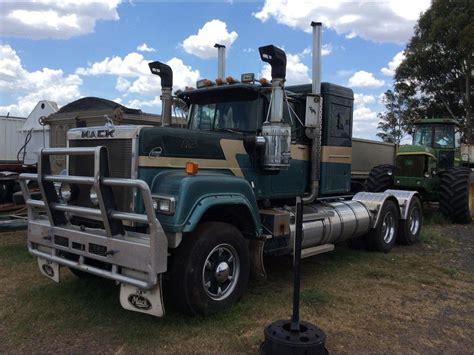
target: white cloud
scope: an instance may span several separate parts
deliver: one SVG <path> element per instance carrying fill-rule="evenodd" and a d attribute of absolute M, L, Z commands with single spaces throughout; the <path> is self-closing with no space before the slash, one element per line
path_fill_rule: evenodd
<path fill-rule="evenodd" d="M 353 117 L 353 136 L 362 138 L 371 139 L 375 139 L 376 135 L 378 122 L 377 113 L 373 111 L 369 108 L 365 106 L 360 106 L 354 110 Z"/>
<path fill-rule="evenodd" d="M 234 41 L 237 39 L 238 35 L 236 31 L 228 32 L 226 23 L 217 19 L 213 19 L 205 24 L 198 32 L 199 33 L 190 36 L 183 41 L 181 45 L 186 52 L 197 56 L 203 59 L 209 59 L 207 58 L 217 57 L 217 50 L 214 46 L 214 44 L 218 43 L 226 46 L 226 48 L 230 48 Z"/>
<path fill-rule="evenodd" d="M 149 47 L 146 43 L 144 43 L 138 46 L 137 47 L 137 51 L 142 52 L 156 52 L 156 51 L 153 47 Z"/>
<path fill-rule="evenodd" d="M 148 65 L 152 60 L 145 59 L 141 53 L 132 52 L 123 57 L 116 56 L 112 57 L 107 57 L 101 61 L 90 64 L 87 68 L 77 68 L 76 74 L 91 76 L 110 75 L 117 76 L 116 89 L 124 93 L 125 96 L 129 94 L 148 95 L 152 95 L 154 99 L 146 99 L 140 100 L 136 99 L 132 99 L 127 103 L 131 107 L 150 106 L 159 107 L 161 102 L 159 97 L 161 93 L 161 81 L 159 77 L 151 74 Z M 165 62 L 173 69 L 173 90 L 183 89 L 187 86 L 193 86 L 200 76 L 200 72 L 185 64 L 181 59 L 175 57 Z"/>
<path fill-rule="evenodd" d="M 376 102 L 376 98 L 372 95 L 368 95 L 356 93 L 354 95 L 354 102 L 355 106 L 363 106 L 368 104 L 372 104 Z"/>
<path fill-rule="evenodd" d="M 116 86 L 116 90 L 120 91 L 121 92 L 126 91 L 131 85 L 130 81 L 122 77 L 118 77 L 117 79 Z"/>
<path fill-rule="evenodd" d="M 398 52 L 388 64 L 388 67 L 385 67 L 381 69 L 382 74 L 386 75 L 387 76 L 394 76 L 396 70 L 401 63 L 406 57 L 403 51 L 399 52 Z"/>
<path fill-rule="evenodd" d="M 370 87 L 374 88 L 383 86 L 386 83 L 382 80 L 379 80 L 374 77 L 372 73 L 366 71 L 360 70 L 362 71 L 355 72 L 353 76 L 349 78 L 348 85 L 351 87 Z"/>
<path fill-rule="evenodd" d="M 311 82 L 310 71 L 308 66 L 301 62 L 301 54 L 287 54 L 286 80 L 285 85 L 306 84 Z M 271 80 L 271 68 L 269 64 L 265 63 L 262 69 L 261 73 L 261 77 Z"/>
<path fill-rule="evenodd" d="M 16 103 L 4 106 L 0 106 L 0 114 L 5 114 L 9 112 L 14 115 L 24 116 L 28 115 L 39 100 L 47 100 L 56 102 L 60 106 L 70 102 L 80 97 L 80 88 L 82 81 L 77 74 L 65 75 L 63 71 L 59 69 L 44 68 L 40 70 L 32 72 L 27 71 L 23 66 L 20 58 L 14 49 L 9 45 L 0 45 L 0 92 L 7 92 L 16 98 Z"/>
<path fill-rule="evenodd" d="M 120 0 L 108 0 L 96 1 L 92 0 L 78 1 L 42 1 L 1 1 L 0 24 L 0 35 L 4 36 L 21 37 L 35 39 L 55 38 L 56 39 L 65 39 L 84 34 L 93 32 L 97 21 L 102 20 L 119 20 L 117 10 Z"/>
<path fill-rule="evenodd" d="M 405 43 L 413 33 L 413 28 L 420 13 L 426 10 L 430 5 L 430 0 L 419 0 L 415 1 L 409 0 L 365 1 L 324 0 L 312 1 L 290 0 L 266 0 L 261 10 L 253 15 L 264 22 L 273 17 L 278 23 L 309 32 L 311 32 L 310 21 L 320 21 L 325 26 L 334 30 L 339 34 L 345 34 L 347 38 L 359 37 L 377 42 L 386 42 Z"/>

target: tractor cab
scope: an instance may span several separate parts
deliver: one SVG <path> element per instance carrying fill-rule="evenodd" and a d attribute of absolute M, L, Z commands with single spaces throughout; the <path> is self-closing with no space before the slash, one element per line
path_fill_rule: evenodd
<path fill-rule="evenodd" d="M 431 153 L 435 156 L 438 161 L 437 165 L 439 170 L 444 170 L 455 166 L 455 159 L 458 158 L 460 143 L 459 123 L 457 121 L 450 119 L 426 119 L 417 121 L 414 125 L 415 127 L 413 138 L 412 153 L 415 147 L 419 147 L 418 150 L 426 152 L 426 147 L 431 148 Z M 405 149 L 401 148 L 400 153 Z"/>

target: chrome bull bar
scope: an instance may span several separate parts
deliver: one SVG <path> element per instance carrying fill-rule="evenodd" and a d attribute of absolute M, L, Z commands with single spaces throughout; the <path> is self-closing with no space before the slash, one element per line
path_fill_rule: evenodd
<path fill-rule="evenodd" d="M 160 282 L 158 275 L 167 271 L 168 242 L 161 225 L 156 217 L 150 187 L 142 180 L 109 177 L 108 155 L 106 147 L 98 147 L 70 148 L 45 148 L 41 150 L 38 166 L 38 174 L 20 174 L 20 184 L 28 211 L 28 250 L 33 255 L 66 266 L 71 267 L 143 289 L 151 289 Z M 51 175 L 50 155 L 92 155 L 94 159 L 94 176 Z M 69 205 L 60 199 L 54 186 L 54 182 L 61 183 L 72 183 L 89 185 L 96 190 L 99 209 L 94 208 Z M 112 188 L 114 186 L 136 188 L 141 194 L 145 209 L 145 214 L 132 213 L 118 210 Z M 105 229 L 80 227 L 70 224 L 68 214 L 102 219 Z M 149 225 L 149 234 L 126 231 L 121 221 L 129 221 Z M 43 201 L 32 199 L 27 183 L 28 180 L 37 180 Z M 111 265 L 110 270 L 86 264 L 86 258 L 99 261 Z M 77 256 L 77 261 L 63 257 L 64 252 Z M 41 210 L 46 212 L 47 218 L 39 214 Z M 97 253 L 97 246 L 103 252 Z"/>

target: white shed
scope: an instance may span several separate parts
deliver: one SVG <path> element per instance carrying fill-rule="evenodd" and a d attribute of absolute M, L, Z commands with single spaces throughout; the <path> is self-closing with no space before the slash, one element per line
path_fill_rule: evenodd
<path fill-rule="evenodd" d="M 31 130 L 31 138 L 27 145 L 24 163 L 27 164 L 35 164 L 38 160 L 38 153 L 41 148 L 49 146 L 49 125 L 42 126 L 39 121 L 41 117 L 46 117 L 58 111 L 58 105 L 54 102 L 43 100 L 38 102 L 35 107 L 29 115 L 20 130 L 20 140 L 21 142 L 20 147 L 23 145 L 28 134 Z"/>

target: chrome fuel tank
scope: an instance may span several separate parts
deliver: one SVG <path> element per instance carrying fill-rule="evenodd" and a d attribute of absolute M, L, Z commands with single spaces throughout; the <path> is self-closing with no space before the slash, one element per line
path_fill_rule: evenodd
<path fill-rule="evenodd" d="M 304 210 L 303 225 L 303 248 L 308 248 L 313 246 L 331 243 L 336 243 L 363 235 L 367 233 L 371 227 L 371 220 L 372 216 L 368 209 L 361 202 L 355 201 L 339 201 L 341 202 L 323 203 L 318 203 L 313 205 L 305 206 Z M 289 247 L 292 248 L 295 232 L 295 225 L 290 223 L 290 229 L 291 233 Z M 320 218 L 319 216 L 327 216 L 331 217 Z"/>

